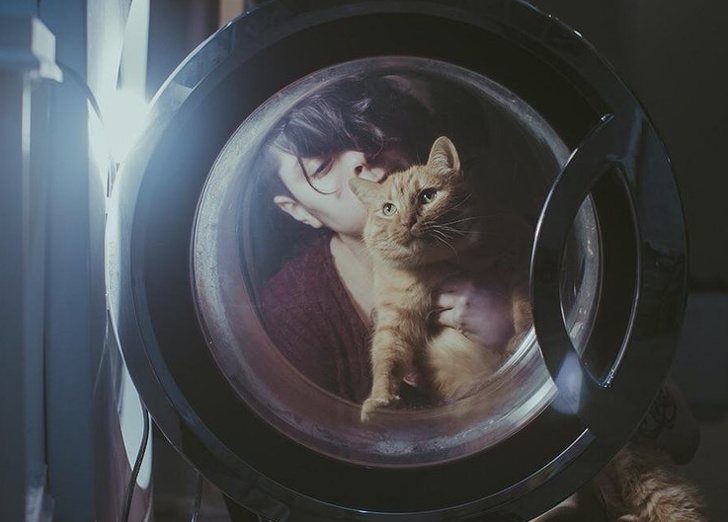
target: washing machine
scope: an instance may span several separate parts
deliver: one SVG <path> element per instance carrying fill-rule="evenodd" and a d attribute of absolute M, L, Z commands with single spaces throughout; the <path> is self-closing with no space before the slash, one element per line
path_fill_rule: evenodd
<path fill-rule="evenodd" d="M 131 376 L 154 421 L 173 446 L 227 497 L 262 517 L 276 521 L 359 520 L 363 521 L 528 520 L 553 507 L 592 479 L 631 437 L 665 380 L 676 346 L 686 294 L 686 240 L 679 197 L 667 152 L 643 108 L 610 67 L 579 34 L 548 14 L 517 0 L 276 0 L 253 10 L 220 29 L 184 61 L 156 94 L 145 131 L 116 179 L 107 228 L 107 288 L 112 325 Z M 340 393 L 306 373 L 305 354 L 295 359 L 298 330 L 284 320 L 271 325 L 265 297 L 267 285 L 320 237 L 321 230 L 289 219 L 274 202 L 276 178 L 267 157 L 279 130 L 314 99 L 372 84 L 387 84 L 427 113 L 427 136 L 446 135 L 457 145 L 472 184 L 528 223 L 531 236 L 527 259 L 532 324 L 520 337 L 517 348 L 480 390 L 457 400 L 426 402 L 378 411 L 364 423 L 357 394 Z M 390 103 L 383 118 L 418 121 L 405 103 Z M 286 294 L 295 303 L 297 289 L 318 286 L 309 274 Z M 324 315 L 342 312 L 334 301 Z M 418 122 L 406 139 L 424 129 Z M 294 349 L 279 346 L 284 336 Z"/>

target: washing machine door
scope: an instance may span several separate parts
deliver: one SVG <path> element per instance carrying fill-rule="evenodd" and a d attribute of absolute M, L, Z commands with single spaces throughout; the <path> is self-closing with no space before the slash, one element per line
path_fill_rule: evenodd
<path fill-rule="evenodd" d="M 630 437 L 663 382 L 673 357 L 685 299 L 685 241 L 680 204 L 667 154 L 638 102 L 580 35 L 525 4 L 513 1 L 278 1 L 266 5 L 222 28 L 180 66 L 157 94 L 145 134 L 125 164 L 115 186 L 107 234 L 109 309 L 132 378 L 159 428 L 179 451 L 227 496 L 271 520 L 525 520 L 546 511 L 592 478 Z M 479 390 L 455 401 L 413 401 L 398 409 L 383 409 L 361 422 L 361 403 L 370 383 L 367 319 L 356 314 L 329 249 L 329 236 L 281 211 L 292 201 L 279 176 L 281 163 L 282 131 L 305 108 L 343 99 L 357 100 L 357 91 L 374 84 L 371 105 L 386 101 L 380 119 L 410 125 L 398 145 L 421 133 L 410 159 L 427 154 L 430 136 L 445 134 L 453 140 L 474 187 L 529 226 L 530 299 L 533 321 L 507 359 Z M 314 174 L 306 185 L 323 198 L 338 194 L 353 216 L 360 210 L 343 186 L 319 187 Z M 327 284 L 334 297 L 317 297 L 322 313 L 298 307 Z M 340 377 L 337 385 L 319 378 L 316 367 L 328 365 Z M 343 338 L 342 323 L 351 325 L 351 339 Z M 286 315 L 273 313 L 287 301 Z"/>

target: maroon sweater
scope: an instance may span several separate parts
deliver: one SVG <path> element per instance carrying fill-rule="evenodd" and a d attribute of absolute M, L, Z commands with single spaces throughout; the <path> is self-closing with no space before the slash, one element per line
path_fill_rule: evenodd
<path fill-rule="evenodd" d="M 370 332 L 357 312 L 336 270 L 329 246 L 331 237 L 327 235 L 317 239 L 302 254 L 291 260 L 264 285 L 261 294 L 261 311 L 267 331 L 275 344 L 293 365 L 308 378 L 324 389 L 346 399 L 361 403 L 367 396 L 371 386 L 371 371 L 369 355 Z"/>

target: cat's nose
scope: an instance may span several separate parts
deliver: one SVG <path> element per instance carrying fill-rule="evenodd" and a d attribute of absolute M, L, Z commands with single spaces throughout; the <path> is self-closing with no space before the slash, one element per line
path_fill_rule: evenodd
<path fill-rule="evenodd" d="M 400 219 L 400 223 L 403 228 L 407 229 L 411 229 L 414 225 L 416 221 L 416 217 L 414 216 L 405 216 L 403 215 Z"/>

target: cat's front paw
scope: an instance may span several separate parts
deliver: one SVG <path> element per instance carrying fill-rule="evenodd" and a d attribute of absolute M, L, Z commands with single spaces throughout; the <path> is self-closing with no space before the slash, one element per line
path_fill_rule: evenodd
<path fill-rule="evenodd" d="M 390 397 L 370 397 L 363 402 L 361 410 L 361 422 L 369 422 L 371 413 L 377 410 L 390 407 L 396 404 L 399 400 L 399 396 L 394 396 Z"/>

